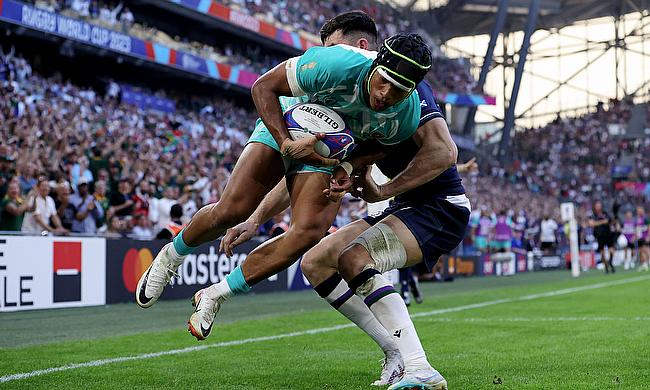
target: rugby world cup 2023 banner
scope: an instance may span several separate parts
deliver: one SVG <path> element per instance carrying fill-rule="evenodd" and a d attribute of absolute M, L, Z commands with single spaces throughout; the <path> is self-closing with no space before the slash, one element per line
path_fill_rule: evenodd
<path fill-rule="evenodd" d="M 188 298 L 201 288 L 207 287 L 224 279 L 234 268 L 242 263 L 248 255 L 259 243 L 253 241 L 244 243 L 235 248 L 233 257 L 229 258 L 224 254 L 218 253 L 219 241 L 200 246 L 192 255 L 188 255 L 178 270 L 178 277 L 173 277 L 170 284 L 165 289 L 160 299 L 173 299 Z M 108 239 L 106 243 L 107 256 L 106 269 L 106 303 L 129 302 L 135 301 L 135 291 L 140 276 L 144 273 L 166 241 L 142 241 L 125 239 L 113 240 Z M 254 286 L 253 292 L 269 292 L 305 289 L 309 287 L 299 267 L 299 263 L 295 262 L 290 268 L 259 283 Z"/>
<path fill-rule="evenodd" d="M 109 50 L 114 52 L 139 58 L 240 86 L 250 88 L 259 75 L 242 69 L 238 67 L 220 63 L 170 48 L 161 44 L 144 40 L 87 22 L 27 5 L 15 0 L 0 0 L 0 20 L 35 30 L 59 36 L 89 45 Z"/>
<path fill-rule="evenodd" d="M 100 238 L 49 237 L 30 236 L 0 236 L 0 312 L 26 310 L 101 305 L 105 303 L 105 240 Z"/>

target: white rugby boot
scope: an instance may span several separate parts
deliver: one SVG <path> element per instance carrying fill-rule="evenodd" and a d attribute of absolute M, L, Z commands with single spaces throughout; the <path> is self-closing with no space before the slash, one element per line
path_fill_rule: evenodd
<path fill-rule="evenodd" d="M 206 293 L 206 289 L 202 289 L 195 293 L 191 300 L 195 310 L 190 317 L 188 324 L 188 331 L 200 341 L 205 340 L 209 335 L 216 315 L 220 308 L 221 304 L 220 299 L 211 299 Z"/>
<path fill-rule="evenodd" d="M 448 390 L 447 382 L 443 376 L 439 372 L 432 368 L 408 372 L 410 371 L 406 371 L 402 379 L 398 382 L 390 386 L 387 390 L 410 389 L 441 390 Z"/>
<path fill-rule="evenodd" d="M 404 363 L 398 350 L 393 351 L 389 351 L 385 353 L 385 357 L 382 361 L 382 371 L 379 379 L 371 384 L 375 386 L 379 386 L 392 385 L 402 379 L 404 372 Z"/>
<path fill-rule="evenodd" d="M 174 243 L 170 242 L 163 247 L 148 268 L 140 278 L 135 293 L 136 303 L 143 308 L 149 308 L 156 302 L 162 293 L 165 286 L 169 283 L 172 276 L 178 276 L 177 270 L 184 258 L 174 259 L 168 254 L 168 248 Z"/>

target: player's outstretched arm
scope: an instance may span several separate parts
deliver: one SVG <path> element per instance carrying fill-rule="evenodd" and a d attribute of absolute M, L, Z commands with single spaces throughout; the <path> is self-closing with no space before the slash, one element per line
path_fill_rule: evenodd
<path fill-rule="evenodd" d="M 458 153 L 457 147 L 452 139 L 444 119 L 438 118 L 429 121 L 419 127 L 414 137 L 420 148 L 405 170 L 398 174 L 390 181 L 377 187 L 381 194 L 374 194 L 375 201 L 388 199 L 418 187 L 432 180 L 456 163 Z"/>
<path fill-rule="evenodd" d="M 286 179 L 282 179 L 265 197 L 254 212 L 247 220 L 232 228 L 228 229 L 225 235 L 220 242 L 220 252 L 224 252 L 228 257 L 232 257 L 234 248 L 239 245 L 251 239 L 257 232 L 260 225 L 274 216 L 287 209 L 290 204 L 290 198 L 286 183 Z"/>
<path fill-rule="evenodd" d="M 292 96 L 285 71 L 286 61 L 279 64 L 256 80 L 251 89 L 252 97 L 256 108 L 262 120 L 273 136 L 278 145 L 282 145 L 285 140 L 290 139 L 289 133 L 284 122 L 282 108 L 279 101 L 279 96 Z"/>

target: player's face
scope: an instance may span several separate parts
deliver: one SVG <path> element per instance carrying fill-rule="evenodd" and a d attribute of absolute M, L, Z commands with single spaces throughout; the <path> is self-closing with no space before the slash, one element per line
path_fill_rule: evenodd
<path fill-rule="evenodd" d="M 374 72 L 370 82 L 369 104 L 371 109 L 375 111 L 382 111 L 400 102 L 409 96 L 410 92 L 400 89 L 387 80 L 377 72 Z"/>

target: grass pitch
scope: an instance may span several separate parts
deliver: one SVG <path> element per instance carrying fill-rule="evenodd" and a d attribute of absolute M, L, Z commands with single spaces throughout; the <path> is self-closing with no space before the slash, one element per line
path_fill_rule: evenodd
<path fill-rule="evenodd" d="M 199 344 L 187 331 L 185 323 L 192 311 L 189 300 L 160 302 L 145 311 L 132 304 L 0 314 L 0 388 L 60 388 L 299 389 L 368 389 L 380 372 L 381 351 L 359 330 L 346 325 L 346 320 L 318 298 L 313 291 L 296 293 L 266 294 L 234 298 L 225 305 L 209 339 Z M 567 271 L 524 274 L 505 278 L 492 277 L 463 279 L 443 284 L 423 284 L 425 302 L 410 309 L 430 361 L 447 379 L 451 389 L 650 389 L 650 274 L 632 272 L 607 275 L 594 271 L 572 280 Z"/>

